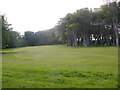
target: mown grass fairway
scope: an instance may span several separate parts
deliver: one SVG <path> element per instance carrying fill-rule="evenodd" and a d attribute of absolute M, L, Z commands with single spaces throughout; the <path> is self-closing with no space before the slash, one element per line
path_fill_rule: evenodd
<path fill-rule="evenodd" d="M 76 47 L 58 46 L 60 45 L 56 46 L 52 45 L 54 46 L 44 46 L 26 47 L 13 49 L 9 49 L 3 50 L 3 79 L 2 84 L 3 82 L 3 88 L 117 88 L 118 86 L 118 60 L 117 47 L 91 47 L 83 48 L 85 47 L 80 47 L 74 48 Z"/>

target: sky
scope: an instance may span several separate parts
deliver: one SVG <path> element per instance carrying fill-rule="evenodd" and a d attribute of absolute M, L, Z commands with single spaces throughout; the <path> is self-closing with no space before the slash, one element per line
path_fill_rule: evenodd
<path fill-rule="evenodd" d="M 99 8 L 101 4 L 102 5 L 103 5 L 103 1 L 101 0 L 0 0 L 0 15 L 3 14 L 5 14 L 7 18 L 8 23 L 13 25 L 12 26 L 14 31 L 18 31 L 19 33 L 24 34 L 25 31 L 32 31 L 36 32 L 39 31 L 53 28 L 58 22 L 60 18 L 64 18 L 67 13 L 72 13 L 79 9 L 87 7 L 90 8 Z"/>

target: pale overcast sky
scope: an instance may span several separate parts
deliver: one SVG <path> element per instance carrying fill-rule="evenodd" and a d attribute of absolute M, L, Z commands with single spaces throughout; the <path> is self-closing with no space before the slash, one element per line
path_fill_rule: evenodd
<path fill-rule="evenodd" d="M 60 18 L 64 17 L 67 13 L 71 13 L 76 11 L 78 9 L 86 7 L 91 8 L 98 8 L 103 4 L 102 0 L 0 0 L 0 14 L 6 14 L 7 19 L 8 17 L 8 22 L 13 25 L 12 26 L 14 31 L 17 31 L 23 34 L 25 30 L 26 31 L 35 31 L 33 32 L 49 29 L 55 26 L 59 20 Z"/>

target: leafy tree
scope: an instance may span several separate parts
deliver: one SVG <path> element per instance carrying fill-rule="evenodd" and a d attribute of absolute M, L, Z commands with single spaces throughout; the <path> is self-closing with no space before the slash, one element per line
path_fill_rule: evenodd
<path fill-rule="evenodd" d="M 35 36 L 34 32 L 28 31 L 26 31 L 24 37 L 25 41 L 27 44 L 27 46 L 34 46 L 35 44 Z"/>
<path fill-rule="evenodd" d="M 11 24 L 8 24 L 7 19 L 5 16 L 6 15 L 1 15 L 0 20 L 1 22 L 0 23 L 1 31 L 0 32 L 2 32 L 2 38 L 1 36 L 2 40 L 2 48 L 14 48 L 22 45 L 18 44 L 19 40 L 18 40 L 20 36 L 18 32 L 14 31 L 13 32 L 11 26 L 10 28 Z"/>

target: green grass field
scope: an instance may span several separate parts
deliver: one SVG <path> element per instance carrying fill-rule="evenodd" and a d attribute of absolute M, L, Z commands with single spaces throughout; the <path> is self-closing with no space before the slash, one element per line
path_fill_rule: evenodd
<path fill-rule="evenodd" d="M 2 76 L 3 74 L 3 79 L 2 84 L 3 88 L 117 88 L 118 86 L 118 54 L 117 47 L 76 47 L 78 48 L 56 45 L 57 46 L 51 45 L 53 46 L 43 46 L 27 47 L 12 49 L 7 49 L 3 50 L 3 71 Z"/>

